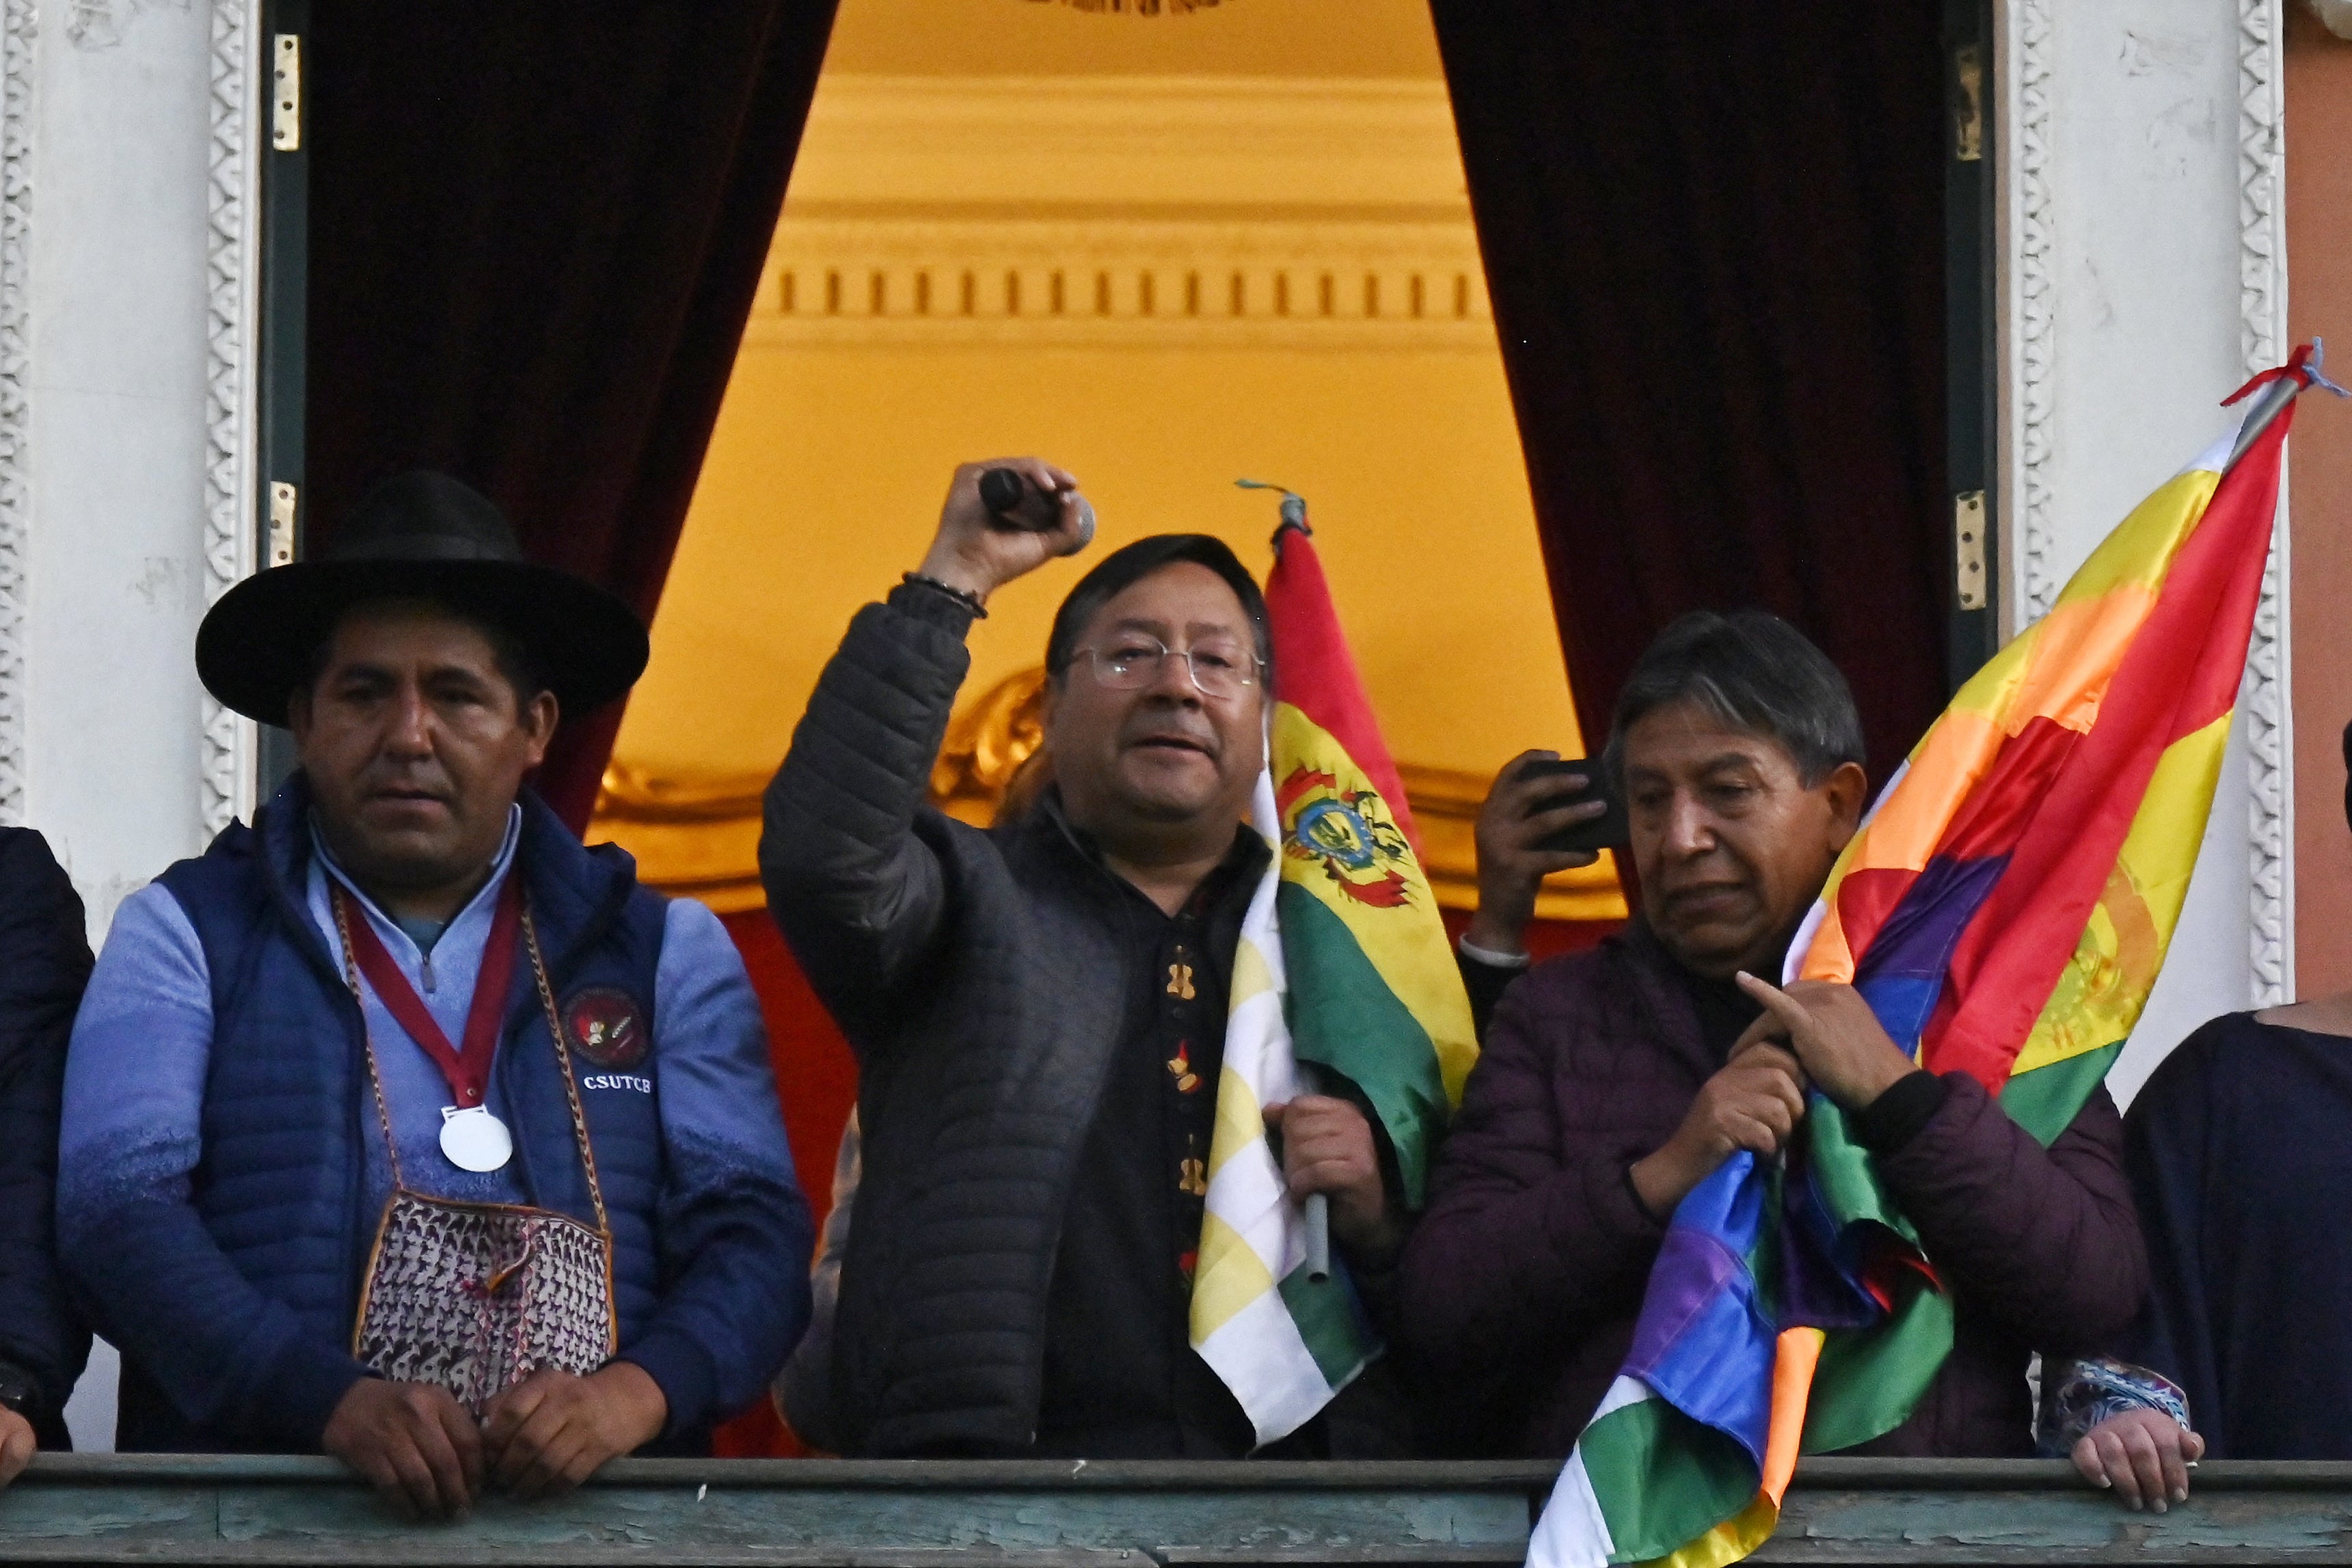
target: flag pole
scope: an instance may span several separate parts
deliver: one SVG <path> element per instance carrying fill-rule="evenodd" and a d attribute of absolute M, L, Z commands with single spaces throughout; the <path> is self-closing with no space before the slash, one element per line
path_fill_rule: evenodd
<path fill-rule="evenodd" d="M 1302 1202 L 1305 1263 L 1309 1284 L 1326 1283 L 1330 1275 L 1328 1211 L 1328 1197 L 1325 1193 L 1310 1193 Z M 1307 1093 L 1321 1093 L 1319 1076 L 1311 1065 L 1300 1062 L 1294 1064 L 1298 1089 Z"/>
<path fill-rule="evenodd" d="M 2283 368 L 2256 378 L 2226 402 L 2232 403 L 2251 394 L 2255 395 L 2221 472 L 2228 473 L 2299 394 L 2314 385 L 2323 386 L 2339 397 L 2348 394 L 2324 375 L 2324 340 L 2315 337 L 2307 351 L 2299 347 Z"/>
<path fill-rule="evenodd" d="M 1328 1194 L 1314 1192 L 1301 1202 L 1305 1265 L 1309 1284 L 1327 1283 L 1330 1273 Z M 1246 479 L 1236 479 L 1237 488 L 1277 490 L 1282 497 L 1279 513 L 1282 526 L 1307 531 L 1306 500 L 1284 487 Z M 1319 1079 L 1311 1065 L 1295 1062 L 1297 1087 L 1302 1092 L 1312 1094 L 1321 1092 Z"/>

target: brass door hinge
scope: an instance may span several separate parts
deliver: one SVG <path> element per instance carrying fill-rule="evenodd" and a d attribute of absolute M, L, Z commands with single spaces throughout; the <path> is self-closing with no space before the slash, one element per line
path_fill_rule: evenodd
<path fill-rule="evenodd" d="M 1953 56 L 1953 85 L 1954 156 L 1958 162 L 1979 162 L 1983 158 L 1984 100 L 1983 50 L 1975 43 L 1956 47 Z"/>
<path fill-rule="evenodd" d="M 266 567 L 277 567 L 291 563 L 294 558 L 298 488 L 289 482 L 273 481 L 269 487 L 269 520 Z"/>
<path fill-rule="evenodd" d="M 275 151 L 290 152 L 299 150 L 301 134 L 301 41 L 299 35 L 281 33 L 273 36 L 272 146 Z"/>
<path fill-rule="evenodd" d="M 1956 495 L 1954 505 L 1957 600 L 1959 610 L 1971 611 L 1984 609 L 1988 603 L 1985 537 L 1986 515 L 1984 491 L 1975 490 Z"/>

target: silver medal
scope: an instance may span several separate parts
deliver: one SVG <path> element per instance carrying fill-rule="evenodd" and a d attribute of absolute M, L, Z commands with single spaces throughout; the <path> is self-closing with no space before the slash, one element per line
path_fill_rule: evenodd
<path fill-rule="evenodd" d="M 439 1139 L 442 1151 L 452 1163 L 468 1172 L 486 1173 L 500 1170 L 512 1156 L 512 1140 L 507 1126 L 483 1106 L 465 1109 L 445 1107 L 442 1111 L 445 1121 Z"/>

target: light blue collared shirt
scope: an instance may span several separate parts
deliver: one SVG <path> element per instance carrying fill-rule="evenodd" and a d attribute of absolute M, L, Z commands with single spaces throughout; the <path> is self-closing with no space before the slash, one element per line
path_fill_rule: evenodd
<path fill-rule="evenodd" d="M 339 968 L 345 961 L 329 893 L 329 877 L 342 887 L 453 1046 L 461 1047 L 499 896 L 512 868 L 522 821 L 520 805 L 511 807 L 507 831 L 485 884 L 449 922 L 428 954 L 366 895 L 336 862 L 313 821 L 306 904 Z M 406 1188 L 425 1195 L 467 1203 L 521 1204 L 528 1201 L 514 1161 L 493 1172 L 473 1173 L 454 1165 L 439 1149 L 443 1108 L 456 1105 L 456 1096 L 439 1066 L 403 1026 L 362 974 L 360 978 L 362 1010 Z M 367 1178 L 371 1213 L 387 1200 L 394 1183 L 380 1125 L 371 1106 L 362 1109 L 369 1132 Z M 484 1106 L 511 1129 L 499 1077 L 490 1074 Z M 518 970 L 528 964 L 528 955 L 518 953 Z"/>

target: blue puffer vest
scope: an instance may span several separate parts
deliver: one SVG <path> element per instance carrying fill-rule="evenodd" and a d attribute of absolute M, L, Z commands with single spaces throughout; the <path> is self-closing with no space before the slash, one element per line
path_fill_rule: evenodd
<path fill-rule="evenodd" d="M 308 787 L 299 773 L 247 826 L 233 824 L 200 858 L 177 863 L 160 879 L 184 909 L 203 944 L 211 980 L 215 1028 L 192 1200 L 213 1239 L 249 1282 L 293 1311 L 319 1342 L 347 1349 L 379 1213 L 362 1213 L 366 1140 L 380 1138 L 367 1106 L 362 1015 L 304 901 L 310 853 Z M 586 988 L 614 988 L 630 996 L 651 1031 L 667 900 L 637 885 L 631 858 L 611 846 L 586 849 L 542 802 L 527 792 L 518 859 L 560 1011 Z M 528 962 L 518 963 L 495 1069 L 513 1123 L 518 1166 L 530 1202 L 593 1223 L 593 1209 L 541 1003 Z M 656 1095 L 610 1094 L 583 1097 L 614 1244 L 615 1294 L 623 1347 L 652 1311 L 667 1270 L 655 1239 L 664 1158 Z M 245 1446 L 191 1426 L 135 1367 L 125 1366 L 118 1443 L 124 1448 L 188 1450 Z M 658 1071 L 653 1057 L 635 1071 Z"/>

